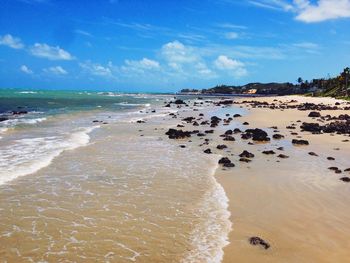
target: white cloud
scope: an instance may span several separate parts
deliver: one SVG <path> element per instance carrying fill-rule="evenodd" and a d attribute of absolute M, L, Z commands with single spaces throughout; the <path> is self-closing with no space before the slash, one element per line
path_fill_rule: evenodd
<path fill-rule="evenodd" d="M 232 59 L 224 55 L 220 55 L 214 62 L 215 67 L 219 69 L 220 70 L 225 71 L 232 75 L 236 77 L 241 77 L 247 75 L 247 71 L 245 68 L 245 64 L 237 60 Z"/>
<path fill-rule="evenodd" d="M 316 4 L 312 4 L 309 0 L 294 0 L 295 5 L 298 9 L 298 14 L 295 19 L 308 23 L 320 22 L 333 19 L 344 18 L 350 18 L 350 0 L 319 0 Z"/>
<path fill-rule="evenodd" d="M 147 58 L 143 58 L 143 59 L 138 61 L 132 60 L 125 60 L 125 64 L 129 67 L 134 68 L 143 69 L 147 70 L 158 69 L 160 68 L 160 66 L 159 62 Z"/>
<path fill-rule="evenodd" d="M 3 36 L 0 36 L 0 45 L 4 45 L 14 49 L 20 49 L 24 48 L 24 44 L 22 43 L 20 38 L 15 37 L 11 36 L 13 35 L 7 34 Z"/>
<path fill-rule="evenodd" d="M 226 38 L 232 40 L 232 39 L 236 39 L 239 38 L 239 34 L 235 32 L 227 32 L 225 35 Z"/>
<path fill-rule="evenodd" d="M 56 47 L 50 46 L 44 43 L 43 44 L 39 43 L 35 43 L 30 49 L 30 53 L 35 56 L 49 59 L 50 60 L 72 60 L 74 59 L 72 55 L 68 52 L 64 50 L 57 46 Z"/>
<path fill-rule="evenodd" d="M 309 42 L 299 42 L 301 43 L 296 43 L 292 45 L 299 48 L 312 49 L 318 49 L 319 47 L 319 45 L 315 43 Z"/>
<path fill-rule="evenodd" d="M 44 72 L 53 74 L 58 75 L 64 75 L 68 74 L 68 72 L 60 66 L 56 66 L 52 67 L 46 68 L 45 67 Z"/>
<path fill-rule="evenodd" d="M 33 71 L 25 65 L 22 65 L 20 68 L 20 70 L 24 73 L 29 74 L 33 74 Z"/>
<path fill-rule="evenodd" d="M 307 23 L 312 23 L 325 21 L 334 19 L 345 18 L 350 18 L 350 0 L 317 0 L 313 1 L 307 0 L 294 0 L 290 1 L 282 0 L 247 0 L 248 3 L 257 7 L 283 11 L 287 12 L 291 12 L 295 13 L 297 20 Z"/>
<path fill-rule="evenodd" d="M 95 76 L 106 77 L 113 77 L 113 64 L 110 62 L 105 66 L 102 65 L 97 63 L 93 63 L 89 61 L 88 62 L 82 63 L 79 64 L 82 69 L 86 72 L 90 74 Z"/>

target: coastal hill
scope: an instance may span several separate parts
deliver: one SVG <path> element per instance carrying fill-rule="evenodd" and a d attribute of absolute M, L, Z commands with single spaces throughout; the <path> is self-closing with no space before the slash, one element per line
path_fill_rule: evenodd
<path fill-rule="evenodd" d="M 295 84 L 287 82 L 285 83 L 258 83 L 260 82 L 246 84 L 242 86 L 228 85 L 218 85 L 214 87 L 200 90 L 192 89 L 184 89 L 180 91 L 180 94 L 200 94 L 204 95 L 227 94 L 238 94 L 275 95 L 284 95 L 301 94 L 317 96 L 323 96 L 341 98 L 349 98 L 350 92 L 349 83 L 350 85 L 350 68 L 347 67 L 338 75 L 332 78 L 323 78 L 308 80 L 304 81 L 300 76 Z"/>

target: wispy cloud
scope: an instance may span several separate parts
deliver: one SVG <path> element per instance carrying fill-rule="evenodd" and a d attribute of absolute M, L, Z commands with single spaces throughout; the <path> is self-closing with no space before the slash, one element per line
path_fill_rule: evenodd
<path fill-rule="evenodd" d="M 92 34 L 88 32 L 83 30 L 77 30 L 79 29 L 75 30 L 75 33 L 83 36 L 89 37 L 93 37 L 93 35 Z"/>
<path fill-rule="evenodd" d="M 288 12 L 293 12 L 295 15 L 295 19 L 307 23 L 313 23 L 343 18 L 350 18 L 350 0 L 319 0 L 315 1 L 305 0 L 295 0 L 291 1 L 277 0 L 249 0 L 246 2 L 257 7 Z"/>
<path fill-rule="evenodd" d="M 233 76 L 238 78 L 244 76 L 246 76 L 248 73 L 245 67 L 244 63 L 243 63 L 240 61 L 233 59 L 230 58 L 224 55 L 220 55 L 214 62 L 215 67 L 220 70 L 222 71 L 226 71 L 229 74 Z"/>
<path fill-rule="evenodd" d="M 33 72 L 30 68 L 25 65 L 22 65 L 20 68 L 20 69 L 23 73 L 31 75 L 29 74 L 33 74 Z"/>
<path fill-rule="evenodd" d="M 3 36 L 0 36 L 0 45 L 4 45 L 14 49 L 23 49 L 25 46 L 22 42 L 20 38 L 15 37 L 11 36 L 13 35 L 7 34 Z"/>
<path fill-rule="evenodd" d="M 44 72 L 56 75 L 67 75 L 68 73 L 65 69 L 60 66 L 54 66 L 52 67 L 51 67 L 43 69 Z"/>
<path fill-rule="evenodd" d="M 56 47 L 50 46 L 44 43 L 35 43 L 29 50 L 32 55 L 38 57 L 46 58 L 50 60 L 73 60 L 74 58 L 69 52 L 64 50 L 57 46 Z"/>

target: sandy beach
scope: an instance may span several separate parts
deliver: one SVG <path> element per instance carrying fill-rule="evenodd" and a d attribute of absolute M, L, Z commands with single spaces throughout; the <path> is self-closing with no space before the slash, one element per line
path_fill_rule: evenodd
<path fill-rule="evenodd" d="M 215 175 L 218 181 L 224 188 L 229 200 L 229 209 L 233 226 L 232 230 L 229 235 L 230 244 L 224 248 L 224 262 L 347 262 L 349 255 L 350 214 L 347 208 L 350 200 L 348 184 L 339 180 L 343 176 L 350 176 L 350 171 L 344 171 L 337 173 L 327 168 L 334 166 L 342 170 L 350 167 L 348 135 L 320 134 L 312 134 L 308 132 L 301 132 L 299 128 L 293 129 L 285 128 L 293 124 L 300 124 L 304 122 L 317 122 L 315 118 L 308 117 L 310 110 L 285 109 L 253 108 L 244 103 L 233 106 L 246 108 L 247 112 L 226 126 L 219 125 L 211 136 L 207 145 L 201 147 L 211 149 L 213 153 L 229 157 L 235 165 L 234 169 L 219 168 Z M 266 143 L 248 143 L 237 136 L 234 142 L 225 142 L 219 135 L 228 129 L 238 128 L 242 130 L 249 128 L 259 128 L 267 131 L 270 137 L 275 129 L 285 137 L 280 140 L 272 140 Z M 238 102 L 249 101 L 276 103 L 296 101 L 290 105 L 296 105 L 307 102 L 334 106 L 337 102 L 343 104 L 347 103 L 328 98 L 311 98 L 295 96 L 285 96 L 287 97 L 243 98 Z M 270 247 L 266 250 L 262 247 L 254 247 L 249 242 L 249 237 L 257 236 L 262 238 L 269 243 Z M 239 154 L 246 149 L 255 155 L 251 162 L 247 163 L 239 161 Z M 328 114 L 336 116 L 349 112 L 343 110 L 329 111 L 325 110 L 320 112 L 323 117 Z M 310 143 L 306 146 L 296 146 L 291 143 L 292 139 L 304 139 Z M 261 152 L 272 149 L 276 154 L 265 155 Z M 227 148 L 220 150 L 216 149 L 216 145 L 226 144 Z M 221 114 L 230 112 L 231 106 L 226 106 Z M 277 158 L 278 153 L 290 157 L 286 159 Z M 186 113 L 185 116 L 198 116 L 197 113 L 193 115 Z M 248 122 L 250 125 L 242 126 L 242 122 Z M 283 146 L 283 150 L 276 149 Z M 311 156 L 310 152 L 317 153 Z M 211 115 L 207 113 L 204 118 Z"/>

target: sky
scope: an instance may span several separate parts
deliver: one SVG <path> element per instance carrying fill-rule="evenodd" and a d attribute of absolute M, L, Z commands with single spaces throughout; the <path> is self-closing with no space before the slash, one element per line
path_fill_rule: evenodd
<path fill-rule="evenodd" d="M 95 90 L 105 90 L 127 92 L 140 91 L 161 92 L 177 91 L 183 88 L 209 88 L 219 84 L 240 85 L 252 82 L 295 82 L 299 76 L 304 79 L 323 78 L 336 75 L 350 63 L 350 0 L 94 0 L 0 0 L 0 88 Z"/>

